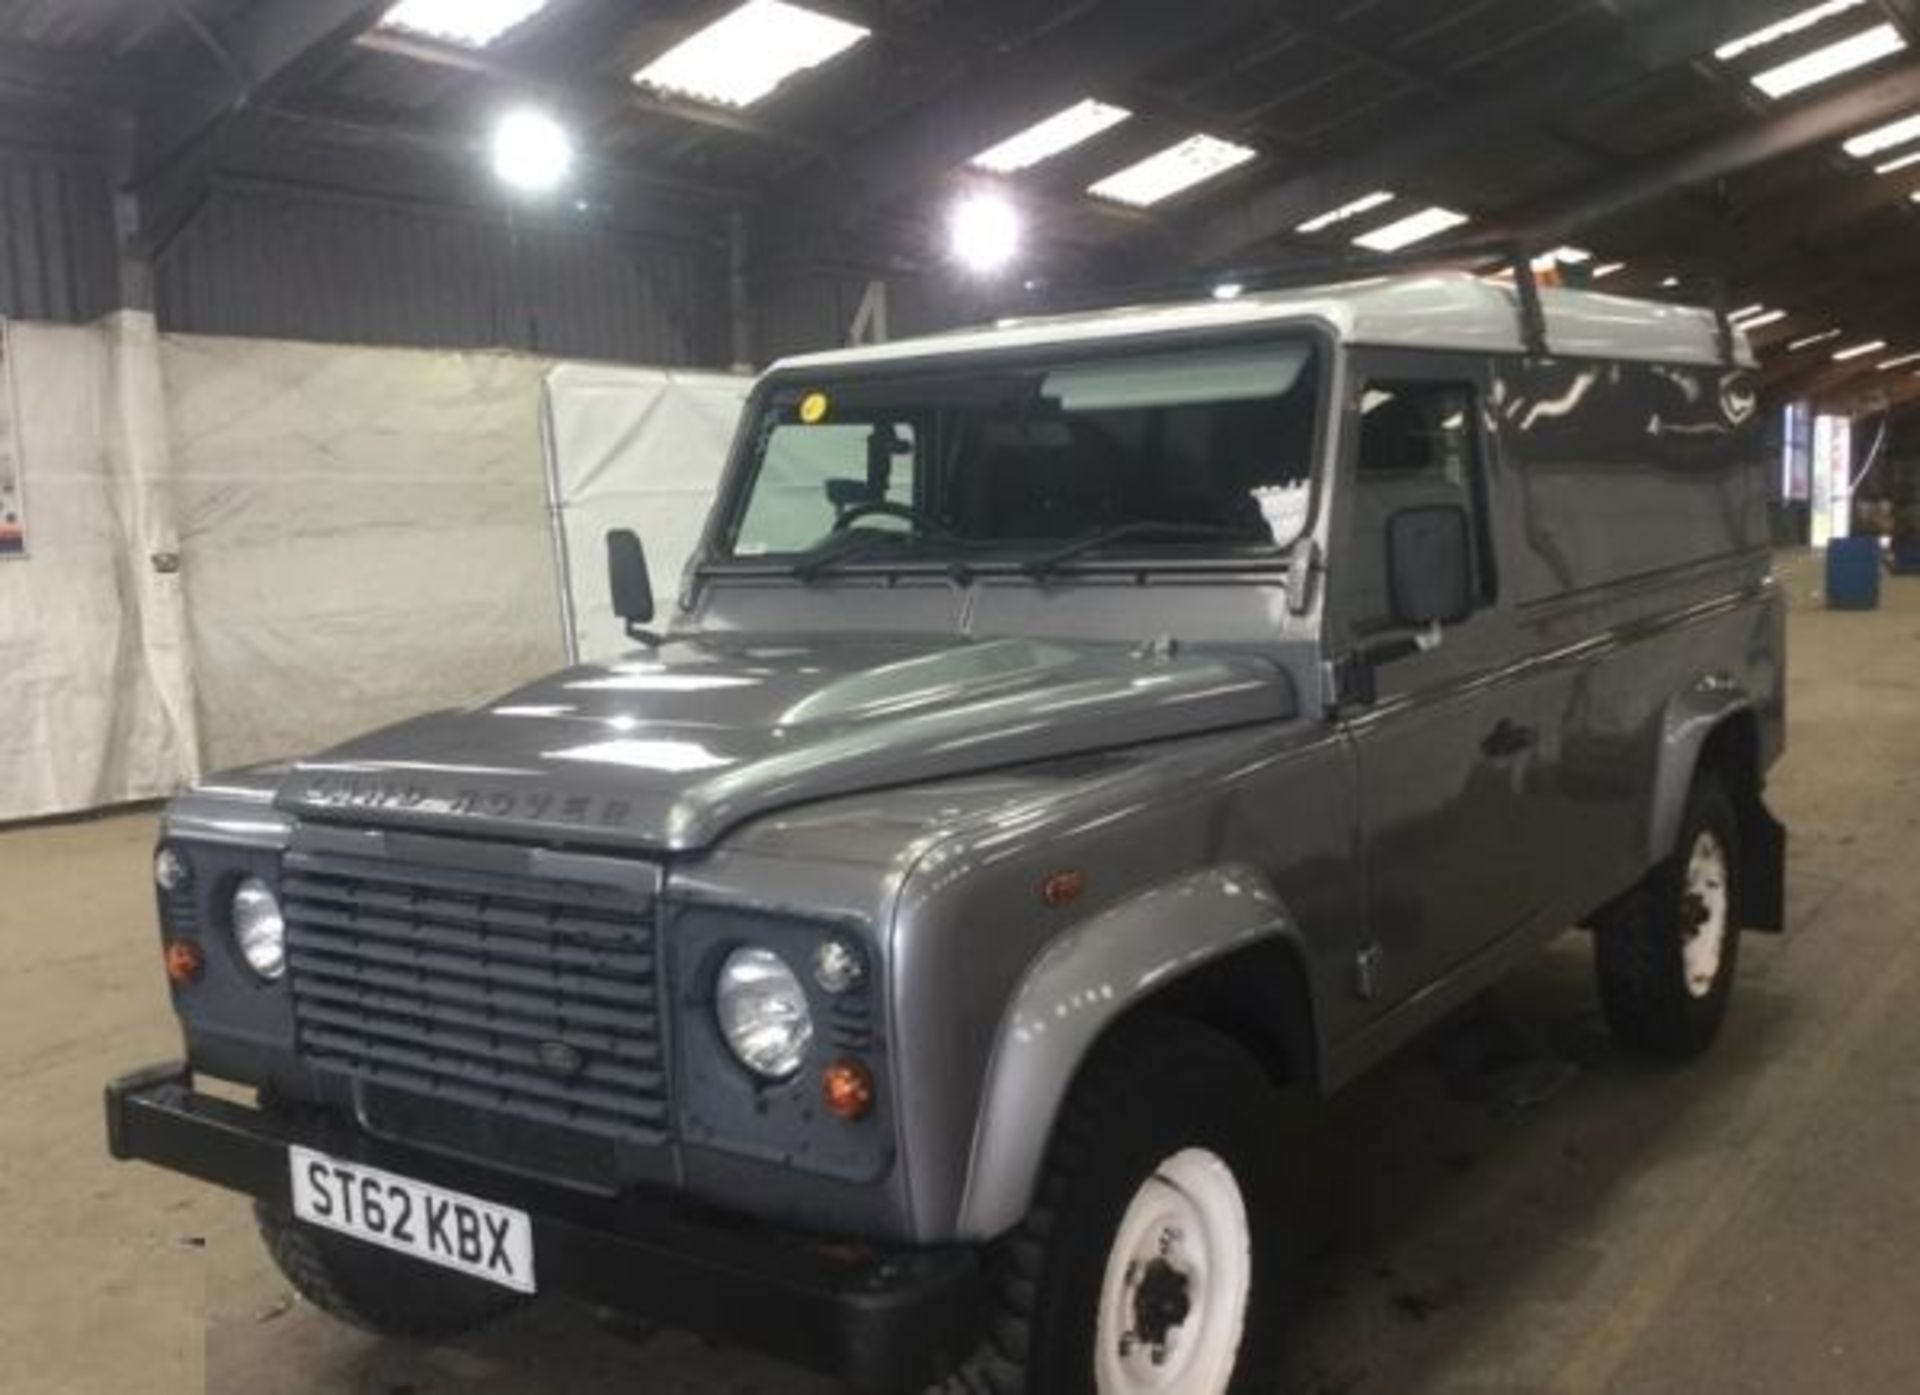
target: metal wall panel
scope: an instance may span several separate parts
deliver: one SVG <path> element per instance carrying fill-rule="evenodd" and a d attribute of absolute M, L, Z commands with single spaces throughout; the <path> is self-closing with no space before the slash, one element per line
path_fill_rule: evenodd
<path fill-rule="evenodd" d="M 560 356 L 664 365 L 719 364 L 727 359 L 724 273 L 718 254 L 702 247 L 544 221 L 521 222 L 473 211 L 251 184 L 221 186 L 162 255 L 156 270 L 156 300 L 162 327 L 171 331 L 424 347 L 506 347 Z"/>
<path fill-rule="evenodd" d="M 111 199 L 105 171 L 76 157 L 0 147 L 0 315 L 20 319 L 69 323 L 87 322 L 113 309 L 118 296 Z"/>

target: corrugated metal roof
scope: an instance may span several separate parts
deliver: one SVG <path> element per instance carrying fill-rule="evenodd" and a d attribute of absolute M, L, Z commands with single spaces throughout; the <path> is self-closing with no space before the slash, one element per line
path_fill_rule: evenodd
<path fill-rule="evenodd" d="M 58 322 L 85 322 L 108 312 L 117 302 L 117 267 L 112 235 L 111 201 L 105 173 L 80 161 L 0 148 L 0 316 Z"/>

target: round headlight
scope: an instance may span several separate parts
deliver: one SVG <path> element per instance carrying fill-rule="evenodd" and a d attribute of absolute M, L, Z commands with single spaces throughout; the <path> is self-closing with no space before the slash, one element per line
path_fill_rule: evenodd
<path fill-rule="evenodd" d="M 246 878 L 236 888 L 231 909 L 232 932 L 236 943 L 248 965 L 265 980 L 277 980 L 285 971 L 286 963 L 284 918 L 277 897 L 266 883 L 256 878 Z"/>
<path fill-rule="evenodd" d="M 784 1080 L 796 1074 L 803 1064 L 814 1032 L 805 990 L 785 961 L 769 950 L 743 947 L 730 954 L 721 967 L 716 986 L 716 1011 L 721 1031 L 730 1049 L 746 1068 L 769 1080 Z"/>

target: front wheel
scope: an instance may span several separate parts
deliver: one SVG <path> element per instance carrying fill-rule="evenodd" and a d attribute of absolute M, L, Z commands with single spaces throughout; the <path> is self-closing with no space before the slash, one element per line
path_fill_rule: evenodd
<path fill-rule="evenodd" d="M 944 1395 L 1243 1395 L 1273 1385 L 1282 1263 L 1283 1163 L 1277 1092 L 1257 1063 L 1226 1039 L 1188 1022 L 1164 1021 L 1131 1029 L 1095 1054 L 1064 1108 L 1034 1208 L 1020 1227 L 996 1247 L 990 1268 L 994 1307 L 988 1341 L 960 1371 L 936 1389 Z"/>

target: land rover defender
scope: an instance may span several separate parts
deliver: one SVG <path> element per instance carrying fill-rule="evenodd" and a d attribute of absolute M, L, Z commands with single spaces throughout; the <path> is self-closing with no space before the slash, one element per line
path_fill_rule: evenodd
<path fill-rule="evenodd" d="M 1333 1093 L 1572 926 L 1590 930 L 1604 1016 L 1625 1046 L 1676 1059 L 1705 1049 L 1726 1013 L 1742 930 L 1780 928 L 1785 836 L 1762 797 L 1783 740 L 1783 610 L 1772 583 L 1751 351 L 1723 317 L 1698 309 L 1428 273 L 1209 303 L 1046 319 L 780 362 L 756 386 L 703 541 L 660 628 L 639 539 L 611 538 L 611 580 L 633 649 L 469 708 L 426 715 L 303 760 L 208 778 L 169 805 L 155 861 L 162 949 L 186 1056 L 108 1087 L 111 1149 L 253 1195 L 266 1245 L 299 1292 L 375 1333 L 439 1338 L 553 1291 L 756 1346 L 872 1389 L 1043 1395 L 1221 1394 L 1261 1389 L 1279 1339 L 1288 1157 L 1314 1145 L 1282 1125 L 1284 1092 Z M 256 1106 L 197 1088 L 199 1076 L 253 1088 Z"/>

